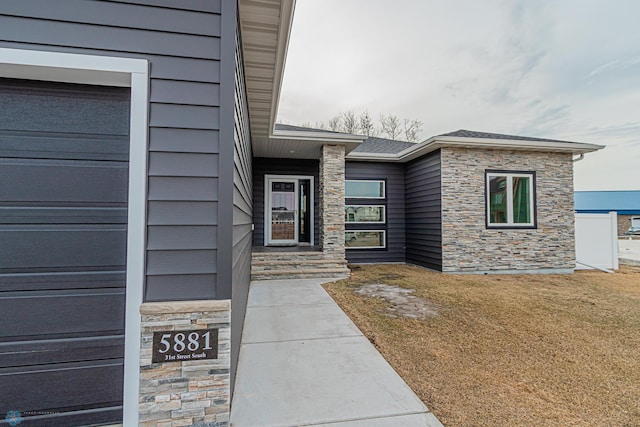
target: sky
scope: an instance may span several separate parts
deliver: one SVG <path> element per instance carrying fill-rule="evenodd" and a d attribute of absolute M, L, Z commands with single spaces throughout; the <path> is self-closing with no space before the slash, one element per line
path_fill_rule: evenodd
<path fill-rule="evenodd" d="M 343 111 L 366 112 L 375 118 L 382 114 L 423 121 L 422 139 L 460 129 L 557 139 L 606 145 L 606 149 L 585 155 L 584 160 L 575 163 L 574 190 L 640 190 L 640 11 L 639 0 L 297 0 L 285 69 L 278 114 L 279 123 L 299 124 L 324 122 Z"/>

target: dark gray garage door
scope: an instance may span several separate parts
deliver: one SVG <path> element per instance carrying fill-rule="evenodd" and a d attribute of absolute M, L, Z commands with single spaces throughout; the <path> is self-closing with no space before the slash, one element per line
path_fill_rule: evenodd
<path fill-rule="evenodd" d="M 0 81 L 0 421 L 8 414 L 22 417 L 21 426 L 67 426 L 120 422 L 122 418 L 128 159 L 130 89 L 6 79 Z"/>

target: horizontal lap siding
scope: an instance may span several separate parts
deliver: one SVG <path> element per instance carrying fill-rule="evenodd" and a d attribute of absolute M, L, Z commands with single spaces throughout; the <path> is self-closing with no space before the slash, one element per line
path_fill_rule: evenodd
<path fill-rule="evenodd" d="M 255 158 L 253 164 L 253 180 L 254 208 L 253 219 L 255 226 L 253 238 L 253 245 L 258 246 L 264 246 L 264 239 L 265 227 L 264 220 L 265 198 L 265 175 L 287 175 L 310 176 L 314 176 L 314 245 L 319 245 L 319 163 L 317 160 L 295 159 L 261 158 Z"/>
<path fill-rule="evenodd" d="M 412 263 L 436 270 L 442 270 L 442 225 L 441 202 L 441 170 L 440 151 L 436 151 L 409 163 L 406 167 L 406 176 L 405 193 L 407 248 L 406 250 L 407 262 Z"/>
<path fill-rule="evenodd" d="M 4 3 L 0 15 L 0 47 L 148 59 L 150 63 L 150 101 L 147 276 L 145 295 L 147 301 L 216 298 L 217 223 L 220 84 L 220 62 L 221 2 L 208 0 L 141 0 L 133 1 L 45 0 L 23 0 Z"/>
<path fill-rule="evenodd" d="M 346 162 L 346 179 L 381 180 L 386 180 L 386 200 L 368 199 L 347 199 L 345 204 L 376 204 L 386 205 L 386 225 L 374 224 L 370 226 L 363 224 L 357 225 L 346 223 L 346 230 L 367 229 L 375 230 L 382 229 L 386 230 L 387 248 L 383 250 L 377 249 L 356 250 L 352 249 L 346 250 L 347 261 L 355 263 L 382 262 L 405 262 L 405 241 L 404 168 L 403 164 L 359 162 Z"/>
<path fill-rule="evenodd" d="M 253 220 L 252 169 L 252 156 L 249 123 L 248 107 L 246 95 L 243 61 L 240 45 L 239 35 L 236 31 L 234 105 L 234 178 L 233 211 L 232 298 L 231 363 L 231 389 L 233 390 L 237 363 L 248 295 L 251 271 L 252 232 L 251 227 Z"/>

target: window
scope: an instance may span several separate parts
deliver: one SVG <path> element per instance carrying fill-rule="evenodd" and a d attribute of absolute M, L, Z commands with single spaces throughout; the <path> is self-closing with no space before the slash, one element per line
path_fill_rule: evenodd
<path fill-rule="evenodd" d="M 535 194 L 534 190 L 535 172 L 518 172 L 486 171 L 487 228 L 531 228 L 535 227 Z"/>
<path fill-rule="evenodd" d="M 362 198 L 385 199 L 385 182 L 380 180 L 345 180 L 345 198 Z"/>
<path fill-rule="evenodd" d="M 363 249 L 386 248 L 385 230 L 361 230 L 355 231 L 351 230 L 345 232 L 345 245 L 346 249 Z"/>
<path fill-rule="evenodd" d="M 381 205 L 347 205 L 345 208 L 345 223 L 376 223 L 385 224 L 385 207 Z"/>

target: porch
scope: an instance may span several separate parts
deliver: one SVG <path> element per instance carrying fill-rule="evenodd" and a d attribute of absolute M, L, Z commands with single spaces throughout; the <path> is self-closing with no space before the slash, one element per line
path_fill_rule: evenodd
<path fill-rule="evenodd" d="M 318 158 L 293 159 L 289 158 L 253 158 L 253 192 L 254 196 L 253 217 L 254 225 L 251 278 L 257 280 L 328 277 L 333 278 L 347 277 L 349 273 L 345 256 L 344 224 L 345 145 L 324 143 L 318 149 Z"/>

